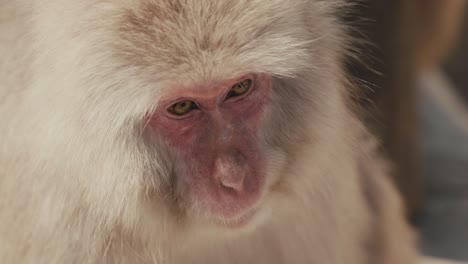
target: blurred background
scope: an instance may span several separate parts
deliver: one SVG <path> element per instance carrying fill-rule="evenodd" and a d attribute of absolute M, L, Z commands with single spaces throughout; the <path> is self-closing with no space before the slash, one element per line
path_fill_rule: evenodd
<path fill-rule="evenodd" d="M 346 65 L 362 92 L 354 100 L 365 109 L 367 125 L 382 139 L 382 150 L 394 163 L 394 181 L 403 195 L 409 220 L 419 229 L 423 252 L 433 256 L 468 261 L 468 0 L 349 0 L 356 2 L 351 11 L 343 16 L 344 20 L 352 26 L 354 35 L 358 41 L 353 45 L 359 54 L 359 61 L 350 55 Z"/>

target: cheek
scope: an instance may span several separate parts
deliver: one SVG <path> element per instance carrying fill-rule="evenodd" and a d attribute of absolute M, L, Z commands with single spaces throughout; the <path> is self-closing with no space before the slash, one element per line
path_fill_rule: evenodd
<path fill-rule="evenodd" d="M 184 150 L 189 146 L 189 142 L 194 142 L 199 130 L 199 124 L 200 120 L 183 120 L 179 122 L 174 122 L 174 120 L 171 120 L 162 116 L 157 116 L 150 121 L 155 133 L 165 142 L 170 145 L 170 147 L 180 150 Z M 196 117 L 193 119 L 202 119 Z"/>

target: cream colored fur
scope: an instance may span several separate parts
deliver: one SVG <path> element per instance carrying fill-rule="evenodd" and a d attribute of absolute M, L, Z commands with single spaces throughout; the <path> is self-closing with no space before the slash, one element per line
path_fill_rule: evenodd
<path fill-rule="evenodd" d="M 375 158 L 374 145 L 359 121 L 347 106 L 348 96 L 340 64 L 346 36 L 333 15 L 341 5 L 338 1 L 300 0 L 81 0 L 54 0 L 42 1 L 0 0 L 0 258 L 2 263 L 192 263 L 230 263 L 403 264 L 416 263 L 416 250 L 412 232 L 403 219 L 400 200 L 385 174 L 384 166 Z M 170 212 L 163 195 L 168 176 L 165 165 L 169 162 L 154 138 L 147 137 L 143 116 L 155 108 L 158 96 L 174 84 L 193 84 L 225 79 L 249 72 L 266 72 L 275 77 L 277 93 L 272 102 L 274 114 L 267 119 L 264 137 L 270 145 L 269 178 L 281 177 L 282 183 L 277 190 L 266 196 L 258 223 L 241 232 L 202 231 L 179 224 Z"/>

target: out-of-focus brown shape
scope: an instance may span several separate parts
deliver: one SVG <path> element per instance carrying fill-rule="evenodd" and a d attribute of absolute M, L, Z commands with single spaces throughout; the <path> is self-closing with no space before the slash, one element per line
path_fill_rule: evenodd
<path fill-rule="evenodd" d="M 447 72 L 448 76 L 453 82 L 456 86 L 457 91 L 457 95 L 462 95 L 464 99 L 468 104 L 468 64 L 467 66 L 468 58 L 468 14 L 465 13 L 463 21 L 461 27 L 459 38 L 456 38 L 455 45 L 454 49 L 449 55 L 443 62 L 443 69 Z M 468 12 L 468 1 L 461 0 L 465 5 L 465 12 Z"/>
<path fill-rule="evenodd" d="M 424 196 L 423 189 L 424 185 L 419 168 L 419 156 L 418 129 L 416 111 L 416 84 L 418 75 L 425 69 L 432 67 L 440 62 L 452 47 L 457 34 L 466 0 L 365 0 L 359 2 L 353 15 L 346 18 L 357 27 L 356 32 L 363 34 L 364 39 L 374 44 L 356 44 L 364 57 L 364 63 L 350 63 L 349 68 L 352 73 L 365 84 L 364 95 L 359 102 L 369 113 L 368 125 L 382 139 L 384 150 L 393 162 L 395 182 L 402 193 L 410 215 L 417 214 L 423 207 Z"/>
<path fill-rule="evenodd" d="M 454 47 L 462 25 L 463 16 L 467 0 L 413 0 L 407 2 L 410 13 L 415 15 L 412 19 L 412 23 L 414 23 L 415 34 L 413 36 L 415 42 L 414 44 L 418 49 L 415 55 L 417 64 L 419 70 L 425 70 L 438 64 L 447 56 L 449 51 Z"/>

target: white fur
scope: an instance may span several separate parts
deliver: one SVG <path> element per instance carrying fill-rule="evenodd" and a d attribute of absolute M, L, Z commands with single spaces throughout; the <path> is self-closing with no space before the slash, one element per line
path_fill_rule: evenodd
<path fill-rule="evenodd" d="M 308 263 L 350 264 L 366 263 L 372 254 L 363 244 L 377 230 L 380 244 L 379 263 L 414 263 L 415 255 L 411 232 L 403 219 L 400 202 L 388 180 L 381 176 L 383 169 L 374 157 L 373 148 L 361 138 L 367 134 L 359 121 L 346 106 L 347 93 L 339 62 L 343 52 L 343 33 L 332 15 L 340 5 L 338 1 L 300 0 L 261 0 L 177 1 L 135 0 L 131 1 L 85 0 L 81 1 L 61 0 L 38 1 L 0 0 L 0 169 L 0 259 L 5 263 Z M 162 189 L 166 181 L 168 156 L 157 156 L 162 150 L 154 137 L 142 139 L 145 134 L 144 116 L 155 108 L 159 95 L 174 84 L 184 85 L 225 79 L 248 72 L 266 72 L 285 83 L 280 89 L 295 88 L 304 93 L 304 108 L 298 112 L 292 101 L 282 108 L 287 92 L 272 99 L 272 113 L 265 125 L 279 130 L 267 129 L 264 136 L 277 140 L 283 149 L 269 148 L 269 180 L 278 177 L 285 179 L 280 191 L 268 193 L 256 224 L 238 233 L 196 229 L 181 225 L 171 216 L 163 198 L 152 191 Z M 362 192 L 361 177 L 356 165 L 362 159 L 377 183 L 381 210 L 379 217 L 369 210 Z M 181 3 L 187 17 L 179 17 L 173 4 Z M 284 137 L 275 139 L 278 131 L 284 131 Z M 217 27 L 204 28 L 216 22 Z"/>

